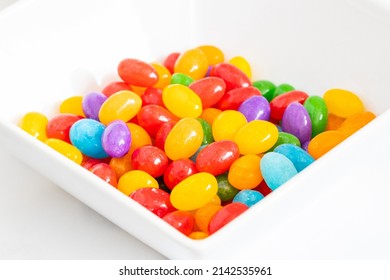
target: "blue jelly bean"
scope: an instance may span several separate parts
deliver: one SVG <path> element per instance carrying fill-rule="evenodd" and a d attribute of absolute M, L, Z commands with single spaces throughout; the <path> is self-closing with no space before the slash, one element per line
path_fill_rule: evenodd
<path fill-rule="evenodd" d="M 255 204 L 265 197 L 258 191 L 254 190 L 242 190 L 236 194 L 233 200 L 233 202 L 240 202 L 247 205 L 249 207 L 253 206 Z"/>
<path fill-rule="evenodd" d="M 282 128 L 284 132 L 290 133 L 296 136 L 300 141 L 301 144 L 311 139 L 312 129 L 312 125 L 310 117 L 305 107 L 301 104 L 297 102 L 293 102 L 287 107 L 283 115 L 282 120 Z"/>
<path fill-rule="evenodd" d="M 131 133 L 126 123 L 121 120 L 117 120 L 112 122 L 108 124 L 103 133 L 102 138 L 102 144 L 105 151 L 109 156 L 118 158 L 123 156 L 129 151 L 131 144 Z"/>
<path fill-rule="evenodd" d="M 270 189 L 274 190 L 286 182 L 298 173 L 292 162 L 285 156 L 279 153 L 273 152 L 267 152 L 262 158 L 260 162 L 260 169 L 263 177 L 265 181 Z"/>
<path fill-rule="evenodd" d="M 246 118 L 248 122 L 252 121 L 253 120 L 264 120 L 268 121 L 270 118 L 270 105 L 267 99 L 263 96 L 257 96 L 259 95 L 250 97 L 240 104 L 238 111 L 242 113 Z"/>
<path fill-rule="evenodd" d="M 104 125 L 98 121 L 91 119 L 81 119 L 73 124 L 71 128 L 69 133 L 70 139 L 72 144 L 77 148 L 85 155 L 90 157 L 99 159 L 108 157 L 108 155 L 103 148 L 102 143 L 102 136 L 105 129 Z"/>
<path fill-rule="evenodd" d="M 82 101 L 82 108 L 84 113 L 87 118 L 90 118 L 95 120 L 99 120 L 99 112 L 100 108 L 107 98 L 103 93 L 97 92 L 92 92 L 84 96 L 84 97 Z"/>
<path fill-rule="evenodd" d="M 313 163 L 315 159 L 307 152 L 303 149 L 302 148 L 292 144 L 282 144 L 275 148 L 274 152 L 282 154 L 291 160 L 291 161 L 298 172 L 302 171 L 304 169 L 312 163 Z"/>

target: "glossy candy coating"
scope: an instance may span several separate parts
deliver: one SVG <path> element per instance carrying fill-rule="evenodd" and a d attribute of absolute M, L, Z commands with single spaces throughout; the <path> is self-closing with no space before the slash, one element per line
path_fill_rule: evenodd
<path fill-rule="evenodd" d="M 171 74 L 174 73 L 174 66 L 178 57 L 180 56 L 180 53 L 178 52 L 172 52 L 174 53 L 170 53 L 165 59 L 163 63 L 163 67 L 164 66 L 169 70 Z"/>
<path fill-rule="evenodd" d="M 133 168 L 131 161 L 131 157 L 132 153 L 127 153 L 127 154 L 119 158 L 116 158 L 114 157 L 110 159 L 109 164 L 111 168 L 115 173 L 117 178 L 121 178 L 122 175 L 134 169 Z"/>
<path fill-rule="evenodd" d="M 251 86 L 251 82 L 244 72 L 243 73 L 240 69 L 233 65 L 228 63 L 219 63 L 214 66 L 211 70 L 209 76 L 221 78 L 225 82 L 226 86 L 226 90 L 227 92 L 233 89 L 239 88 L 242 87 L 247 87 Z"/>
<path fill-rule="evenodd" d="M 90 157 L 99 159 L 108 157 L 108 155 L 105 151 L 102 144 L 102 137 L 105 127 L 102 123 L 92 119 L 81 119 L 73 124 L 70 130 L 69 136 L 72 144 L 77 148 L 84 154 Z"/>
<path fill-rule="evenodd" d="M 240 56 L 236 56 L 232 58 L 227 62 L 235 66 L 241 70 L 249 79 L 252 77 L 252 71 L 251 67 L 249 63 L 244 57 Z"/>
<path fill-rule="evenodd" d="M 224 140 L 234 140 L 234 138 L 239 129 L 241 129 L 247 122 L 245 116 L 241 113 L 237 111 L 233 110 L 227 110 L 220 113 L 214 120 L 212 126 L 212 133 L 215 141 Z"/>
<path fill-rule="evenodd" d="M 289 92 L 295 90 L 295 89 L 292 85 L 285 83 L 278 85 L 275 89 L 274 95 L 273 98 L 274 98 L 287 92 Z"/>
<path fill-rule="evenodd" d="M 319 96 L 309 96 L 304 103 L 304 106 L 310 117 L 311 122 L 312 126 L 312 133 L 311 138 L 315 137 L 315 136 L 324 131 L 325 131 L 328 121 L 328 110 L 325 102 L 323 98 Z"/>
<path fill-rule="evenodd" d="M 163 124 L 169 121 L 177 121 L 179 118 L 173 114 L 163 107 L 156 105 L 147 105 L 142 107 L 137 115 L 137 120 L 138 124 L 146 130 L 149 135 L 153 138 L 155 137 L 162 124 Z"/>
<path fill-rule="evenodd" d="M 249 208 L 248 206 L 242 203 L 238 202 L 234 202 L 225 206 L 217 212 L 215 214 L 210 221 L 208 229 L 210 235 L 214 233 L 236 218 L 244 212 Z"/>
<path fill-rule="evenodd" d="M 200 123 L 202 127 L 203 131 L 203 140 L 201 145 L 205 145 L 214 142 L 214 139 L 212 133 L 212 128 L 210 124 L 205 120 L 201 118 L 197 118 L 197 119 Z"/>
<path fill-rule="evenodd" d="M 279 153 L 274 152 L 270 152 L 265 154 L 262 158 L 260 162 L 260 166 L 261 172 L 263 177 L 270 189 L 274 190 L 289 180 L 293 177 L 298 173 L 292 162 L 285 156 Z"/>
<path fill-rule="evenodd" d="M 345 134 L 341 132 L 337 131 L 326 131 L 319 134 L 311 140 L 308 146 L 308 150 L 309 154 L 313 156 L 316 160 L 322 156 L 340 143 L 345 140 L 348 136 Z"/>
<path fill-rule="evenodd" d="M 189 86 L 190 84 L 194 82 L 194 79 L 191 77 L 185 74 L 181 73 L 173 73 L 170 82 L 170 84 L 180 84 L 185 86 Z"/>
<path fill-rule="evenodd" d="M 223 54 L 222 50 L 215 46 L 211 45 L 204 45 L 197 47 L 201 50 L 202 50 L 206 57 L 208 62 L 208 65 L 214 65 L 219 63 L 224 62 L 225 57 L 224 56 L 224 52 Z"/>
<path fill-rule="evenodd" d="M 179 183 L 188 177 L 194 174 L 198 173 L 198 171 L 196 167 L 196 165 L 192 160 L 188 159 L 179 159 L 171 162 L 164 173 L 163 178 L 165 185 L 171 190 Z"/>
<path fill-rule="evenodd" d="M 328 122 L 325 130 L 327 131 L 332 130 L 338 130 L 342 124 L 345 120 L 345 118 L 342 118 L 335 115 L 331 113 L 329 113 L 328 116 Z"/>
<path fill-rule="evenodd" d="M 358 113 L 351 116 L 346 119 L 345 120 L 341 125 L 338 130 L 339 131 L 349 136 L 351 135 L 373 120 L 377 116 L 371 112 L 361 112 L 363 113 Z"/>
<path fill-rule="evenodd" d="M 68 113 L 78 115 L 84 117 L 85 117 L 82 106 L 83 96 L 72 96 L 62 101 L 59 107 L 60 114 L 61 113 Z"/>
<path fill-rule="evenodd" d="M 91 173 L 97 176 L 114 187 L 117 187 L 117 180 L 116 175 L 115 173 L 107 163 L 99 163 L 94 165 L 88 170 L 91 172 Z"/>
<path fill-rule="evenodd" d="M 37 112 L 30 112 L 25 114 L 22 118 L 19 123 L 19 127 L 34 137 L 43 142 L 47 141 L 46 128 L 49 121 L 45 115 L 41 113 Z"/>
<path fill-rule="evenodd" d="M 218 109 L 211 107 L 203 110 L 201 116 L 199 117 L 205 120 L 211 125 L 212 125 L 215 119 L 215 118 L 223 111 Z"/>
<path fill-rule="evenodd" d="M 102 138 L 102 142 L 103 148 L 108 155 L 112 157 L 116 157 L 118 158 L 123 156 L 129 151 L 131 143 L 131 134 L 129 129 L 126 123 L 120 120 L 111 122 L 107 125 L 103 133 Z"/>
<path fill-rule="evenodd" d="M 178 210 L 170 213 L 169 213 L 163 217 L 163 220 L 178 230 L 182 233 L 187 236 L 193 231 L 194 223 L 194 217 L 189 212 L 185 211 Z"/>
<path fill-rule="evenodd" d="M 311 139 L 312 131 L 312 125 L 310 117 L 305 107 L 301 104 L 297 102 L 292 102 L 294 103 L 289 104 L 286 109 L 283 115 L 282 122 L 282 130 L 286 132 L 290 133 L 294 135 L 299 139 L 301 143 L 303 143 Z"/>
<path fill-rule="evenodd" d="M 149 188 L 147 187 L 136 190 L 131 193 L 130 198 L 137 202 L 150 211 L 156 215 L 161 218 L 168 214 L 168 213 L 172 212 L 176 210 L 172 205 L 170 201 L 170 197 L 168 193 L 158 188 Z"/>
<path fill-rule="evenodd" d="M 144 128 L 137 124 L 133 123 L 127 123 L 127 126 L 130 132 L 131 136 L 131 141 L 130 152 L 134 151 L 136 148 L 152 144 L 152 140 L 150 136 Z"/>
<path fill-rule="evenodd" d="M 164 150 L 166 139 L 172 129 L 176 124 L 178 122 L 174 121 L 169 121 L 167 122 L 162 124 L 157 132 L 156 136 L 155 137 L 154 145 L 159 148 L 163 150 Z"/>
<path fill-rule="evenodd" d="M 184 52 L 180 54 L 175 63 L 174 70 L 175 73 L 181 73 L 185 74 L 189 76 L 195 80 L 205 77 L 208 69 L 208 61 L 206 56 L 202 50 L 198 48 L 194 48 L 196 49 L 191 49 Z"/>
<path fill-rule="evenodd" d="M 208 173 L 204 172 L 200 172 L 195 174 L 188 177 L 175 186 L 172 191 L 170 197 L 172 205 L 176 208 L 182 210 L 194 210 L 199 208 L 207 204 L 214 198 L 217 193 L 218 189 L 218 184 L 216 178 L 212 175 Z"/>
<path fill-rule="evenodd" d="M 151 63 L 152 67 L 156 70 L 158 78 L 158 79 L 157 83 L 152 86 L 155 88 L 162 89 L 168 85 L 170 84 L 171 78 L 171 73 L 168 68 L 167 68 L 163 65 L 159 63 Z"/>
<path fill-rule="evenodd" d="M 261 160 L 260 156 L 252 154 L 248 154 L 241 157 L 236 160 L 231 166 L 228 175 L 228 179 L 230 184 L 234 187 L 239 190 L 248 189 L 253 189 L 260 184 L 263 179 L 263 175 L 260 171 L 260 160 Z"/>
<path fill-rule="evenodd" d="M 162 99 L 164 104 L 167 109 L 175 115 L 181 118 L 189 117 L 196 118 L 200 116 L 202 112 L 202 103 L 200 97 L 194 92 L 189 88 L 183 85 L 179 84 L 173 84 L 164 88 L 162 95 Z"/>
<path fill-rule="evenodd" d="M 295 135 L 285 132 L 279 132 L 278 139 L 274 146 L 269 150 L 272 151 L 277 147 L 280 145 L 285 144 L 292 144 L 297 146 L 301 146 L 301 144 L 299 140 Z"/>
<path fill-rule="evenodd" d="M 62 140 L 66 142 L 70 143 L 69 132 L 72 125 L 77 121 L 81 119 L 82 119 L 82 117 L 77 115 L 65 113 L 61 114 L 61 113 L 52 117 L 48 122 L 46 128 L 46 134 L 48 138 L 54 138 Z"/>
<path fill-rule="evenodd" d="M 276 88 L 275 84 L 270 81 L 266 80 L 259 80 L 254 82 L 253 82 L 252 86 L 253 86 L 259 89 L 261 93 L 261 95 L 267 99 L 269 103 L 274 97 L 274 93 Z"/>
<path fill-rule="evenodd" d="M 293 164 L 296 169 L 298 173 L 314 162 L 314 158 L 307 152 L 303 149 L 302 148 L 292 144 L 283 144 L 275 148 L 274 152 L 282 154 L 288 158 Z"/>
<path fill-rule="evenodd" d="M 195 92 L 200 98 L 202 102 L 203 109 L 208 108 L 216 104 L 223 96 L 225 94 L 226 88 L 225 82 L 221 79 L 217 77 L 206 77 L 193 82 L 188 87 Z"/>
<path fill-rule="evenodd" d="M 53 138 L 48 138 L 45 143 L 49 146 L 55 150 L 73 161 L 78 164 L 81 164 L 83 160 L 83 157 L 80 151 L 75 147 L 67 142 L 66 142 L 62 140 Z"/>
<path fill-rule="evenodd" d="M 156 188 L 160 187 L 156 179 L 146 172 L 141 170 L 131 170 L 122 175 L 119 179 L 117 189 L 123 193 L 128 196 L 135 191 L 142 188 Z"/>
<path fill-rule="evenodd" d="M 258 202 L 265 196 L 258 191 L 254 190 L 240 190 L 242 191 L 238 192 L 236 196 L 234 197 L 233 202 L 239 202 L 244 204 L 250 207 L 257 203 Z"/>
<path fill-rule="evenodd" d="M 115 93 L 123 90 L 132 91 L 132 87 L 128 84 L 124 82 L 120 81 L 113 81 L 104 87 L 101 91 L 107 98 Z"/>
<path fill-rule="evenodd" d="M 231 201 L 234 197 L 239 191 L 239 190 L 232 186 L 229 182 L 228 177 L 228 173 L 224 173 L 224 174 L 219 175 L 216 177 L 218 184 L 218 190 L 217 194 L 221 200 L 222 201 Z"/>
<path fill-rule="evenodd" d="M 152 104 L 161 106 L 165 107 L 165 106 L 162 99 L 162 89 L 158 88 L 151 87 L 146 89 L 145 90 L 141 96 L 142 101 L 142 105 L 144 106 L 148 105 L 152 105 Z"/>
<path fill-rule="evenodd" d="M 157 72 L 152 65 L 138 59 L 130 58 L 126 58 L 121 61 L 118 66 L 117 70 L 119 75 L 122 80 L 128 84 L 133 85 L 139 87 L 149 87 L 153 86 L 157 83 L 159 78 Z"/>
<path fill-rule="evenodd" d="M 98 92 L 91 92 L 84 96 L 82 103 L 83 112 L 87 118 L 90 118 L 95 120 L 99 120 L 99 112 L 100 108 L 107 98 L 107 96 L 102 93 Z"/>
<path fill-rule="evenodd" d="M 146 172 L 155 178 L 163 175 L 169 163 L 168 159 L 164 151 L 154 146 L 143 146 L 136 149 L 133 153 L 131 158 L 132 160 L 132 165 L 135 170 L 142 170 Z"/>
<path fill-rule="evenodd" d="M 271 118 L 277 120 L 281 120 L 286 109 L 288 105 L 294 102 L 298 102 L 302 104 L 303 104 L 308 97 L 308 94 L 304 92 L 295 90 L 280 95 L 276 97 L 270 102 L 271 114 Z"/>
<path fill-rule="evenodd" d="M 364 111 L 364 106 L 360 98 L 355 94 L 353 92 L 342 89 L 332 89 L 325 92 L 323 96 L 325 102 L 327 106 L 329 113 L 335 114 L 337 116 L 342 118 L 346 118 L 351 116 L 357 113 L 360 113 Z"/>
<path fill-rule="evenodd" d="M 239 107 L 244 101 L 253 96 L 260 96 L 261 94 L 259 90 L 255 87 L 249 86 L 247 87 L 243 87 L 230 90 L 226 92 L 216 105 L 216 107 L 222 110 L 238 110 Z"/>
<path fill-rule="evenodd" d="M 200 231 L 194 231 L 189 235 L 188 236 L 188 237 L 194 240 L 199 240 L 204 239 L 208 237 L 208 234 L 204 232 Z"/>
<path fill-rule="evenodd" d="M 223 207 L 219 205 L 207 204 L 202 207 L 196 210 L 194 217 L 196 226 L 203 232 L 208 233 L 208 228 L 210 221 L 216 212 L 217 212 L 223 208 Z"/>
<path fill-rule="evenodd" d="M 242 113 L 246 118 L 248 122 L 249 122 L 253 120 L 264 120 L 268 121 L 270 117 L 270 106 L 268 100 L 264 97 L 259 95 L 255 95 L 246 99 L 246 100 L 242 102 L 238 109 L 238 111 Z"/>

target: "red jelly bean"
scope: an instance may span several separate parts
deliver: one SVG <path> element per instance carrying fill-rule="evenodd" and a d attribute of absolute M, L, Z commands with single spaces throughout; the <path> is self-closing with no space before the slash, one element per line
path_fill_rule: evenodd
<path fill-rule="evenodd" d="M 124 82 L 118 81 L 114 81 L 109 84 L 102 89 L 102 93 L 106 96 L 108 97 L 119 91 L 126 90 L 132 91 L 132 87 L 128 84 Z"/>
<path fill-rule="evenodd" d="M 194 218 L 192 214 L 186 211 L 178 210 L 173 212 L 169 213 L 163 217 L 163 220 L 178 230 L 182 233 L 187 236 L 193 231 L 194 225 Z"/>
<path fill-rule="evenodd" d="M 229 204 L 228 204 L 216 213 L 210 221 L 208 229 L 210 235 L 214 233 L 227 224 L 237 217 L 249 208 L 248 206 L 242 203 L 238 202 L 233 202 Z"/>
<path fill-rule="evenodd" d="M 160 128 L 157 132 L 155 138 L 155 146 L 163 150 L 164 150 L 165 142 L 168 135 L 177 122 L 175 121 L 168 121 L 160 126 Z"/>
<path fill-rule="evenodd" d="M 123 81 L 131 85 L 139 87 L 150 87 L 158 82 L 158 75 L 157 71 L 153 67 L 153 66 L 147 63 L 140 60 L 131 58 L 128 58 L 121 61 L 118 66 L 118 74 Z"/>
<path fill-rule="evenodd" d="M 239 158 L 240 154 L 238 146 L 235 142 L 228 140 L 220 140 L 212 143 L 208 145 L 200 151 L 197 157 L 196 162 L 196 166 L 199 172 L 206 172 L 210 173 L 215 176 L 222 174 L 228 171 L 230 167 L 235 160 Z"/>
<path fill-rule="evenodd" d="M 265 181 L 266 180 L 262 180 L 260 184 L 255 188 L 253 189 L 258 191 L 264 196 L 265 196 L 271 193 L 272 191 L 271 187 L 270 189 L 269 187 Z"/>
<path fill-rule="evenodd" d="M 282 119 L 284 112 L 290 103 L 297 102 L 303 104 L 308 97 L 308 94 L 304 92 L 296 90 L 295 90 L 283 94 L 276 97 L 270 102 L 271 116 L 271 118 L 278 121 Z"/>
<path fill-rule="evenodd" d="M 162 89 L 150 87 L 145 90 L 141 97 L 143 106 L 150 105 L 158 105 L 164 107 L 165 107 L 163 102 L 162 99 Z"/>
<path fill-rule="evenodd" d="M 85 155 L 83 162 L 82 161 L 81 166 L 88 170 L 89 170 L 95 165 L 99 163 L 102 163 L 102 161 L 98 159 L 92 158 L 87 158 Z"/>
<path fill-rule="evenodd" d="M 219 101 L 216 106 L 218 108 L 222 110 L 238 110 L 238 109 L 242 102 L 253 96 L 260 96 L 261 92 L 255 87 L 249 86 L 251 87 L 243 87 L 234 89 L 227 92 L 225 94 Z"/>
<path fill-rule="evenodd" d="M 222 63 L 215 65 L 211 70 L 209 76 L 219 77 L 220 78 L 224 80 L 226 85 L 226 91 L 229 91 L 236 88 L 245 87 L 251 86 L 251 82 L 244 72 L 243 73 L 240 69 L 233 65 L 228 63 Z"/>
<path fill-rule="evenodd" d="M 69 134 L 70 129 L 73 124 L 77 121 L 81 119 L 82 119 L 82 117 L 77 115 L 64 113 L 56 115 L 48 121 L 48 123 L 46 127 L 46 134 L 48 138 L 54 138 L 62 140 L 66 142 L 70 143 Z"/>
<path fill-rule="evenodd" d="M 107 163 L 97 163 L 99 164 L 94 164 L 89 170 L 94 174 L 113 186 L 116 187 L 117 187 L 117 180 L 115 172 L 112 169 Z"/>
<path fill-rule="evenodd" d="M 222 97 L 225 93 L 226 89 L 226 85 L 224 81 L 217 77 L 207 77 L 198 80 L 190 84 L 189 88 L 193 90 L 200 97 L 202 101 L 202 105 L 203 109 L 208 108 L 216 104 Z"/>
<path fill-rule="evenodd" d="M 170 197 L 169 194 L 161 189 L 155 188 L 141 188 L 131 193 L 130 198 L 131 198 L 143 206 L 156 215 L 161 218 L 167 214 L 176 210 L 172 205 L 170 201 Z"/>
<path fill-rule="evenodd" d="M 180 119 L 163 107 L 158 105 L 146 105 L 148 106 L 143 106 L 140 110 L 137 115 L 137 120 L 139 125 L 143 127 L 148 133 L 151 137 L 155 137 L 162 124 L 163 124 L 169 121 L 177 121 Z"/>
<path fill-rule="evenodd" d="M 153 177 L 158 177 L 163 175 L 167 167 L 169 162 L 167 157 L 163 150 L 160 149 L 155 146 L 143 146 L 134 150 L 131 158 L 132 162 L 132 165 L 135 170 L 143 170 L 149 174 Z"/>
<path fill-rule="evenodd" d="M 170 54 L 169 54 L 164 61 L 163 64 L 171 73 L 174 73 L 174 66 L 178 57 L 180 56 L 180 54 L 179 52 L 175 52 Z"/>
<path fill-rule="evenodd" d="M 196 165 L 192 160 L 188 159 L 180 159 L 178 160 L 172 161 L 168 166 L 165 172 L 163 177 L 165 185 L 171 190 L 179 183 L 186 178 L 198 172 Z"/>

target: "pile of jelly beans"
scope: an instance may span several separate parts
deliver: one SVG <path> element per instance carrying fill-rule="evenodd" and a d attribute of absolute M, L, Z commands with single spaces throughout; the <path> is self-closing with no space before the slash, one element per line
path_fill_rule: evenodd
<path fill-rule="evenodd" d="M 133 58 L 123 59 L 117 66 L 118 79 L 103 86 L 100 91 L 86 93 L 82 96 L 72 96 L 62 102 L 56 115 L 50 118 L 38 112 L 30 112 L 24 115 L 20 122 L 21 128 L 38 139 L 101 178 L 127 196 L 134 200 L 190 238 L 202 239 L 214 233 L 258 202 L 376 117 L 365 109 L 363 103 L 357 95 L 345 89 L 330 89 L 321 96 L 308 94 L 286 83 L 277 85 L 268 80 L 253 80 L 250 63 L 240 55 L 225 61 L 225 55 L 217 46 L 203 45 L 180 53 L 176 52 L 167 55 L 162 63 L 149 63 Z"/>

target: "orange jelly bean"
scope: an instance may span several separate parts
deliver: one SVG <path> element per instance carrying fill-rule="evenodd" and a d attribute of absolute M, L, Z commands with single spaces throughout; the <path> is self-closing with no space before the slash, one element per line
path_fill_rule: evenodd
<path fill-rule="evenodd" d="M 342 132 L 336 131 L 326 131 L 319 134 L 313 138 L 310 142 L 308 146 L 308 151 L 311 156 L 315 159 L 319 158 L 336 146 L 347 138 L 347 135 L 343 134 Z"/>
<path fill-rule="evenodd" d="M 181 54 L 177 59 L 174 68 L 174 73 L 182 73 L 187 75 L 196 80 L 203 78 L 206 74 L 208 70 L 208 61 L 206 56 L 202 50 L 198 48 L 194 49 L 191 49 Z"/>
<path fill-rule="evenodd" d="M 376 116 L 371 112 L 364 112 L 362 113 L 358 113 L 353 115 L 345 120 L 341 125 L 338 130 L 339 131 L 349 136 L 353 134 L 354 133 L 373 120 Z"/>
<path fill-rule="evenodd" d="M 195 215 L 195 223 L 199 229 L 203 232 L 208 233 L 208 227 L 211 219 L 215 213 L 222 209 L 222 206 L 219 205 L 207 204 L 206 205 L 196 210 Z"/>
<path fill-rule="evenodd" d="M 260 184 L 263 179 L 262 175 L 260 171 L 260 160 L 261 160 L 260 156 L 252 154 L 248 154 L 250 155 L 245 155 L 241 157 L 234 162 L 230 168 L 228 175 L 228 180 L 231 185 L 237 189 L 241 190 L 246 189 L 252 189 L 256 187 Z"/>

